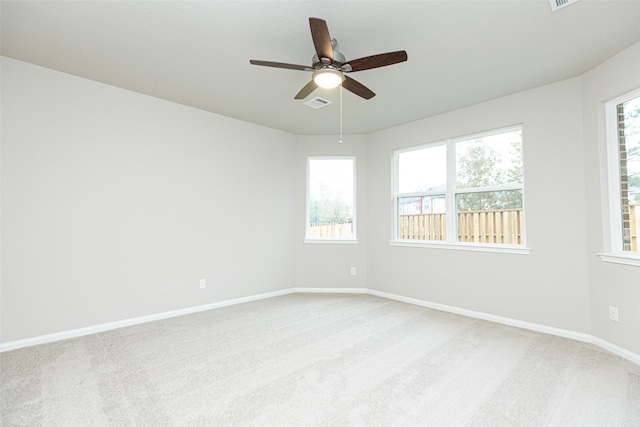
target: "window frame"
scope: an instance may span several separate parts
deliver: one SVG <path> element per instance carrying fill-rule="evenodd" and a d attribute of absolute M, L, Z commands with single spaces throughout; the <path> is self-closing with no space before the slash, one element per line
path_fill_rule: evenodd
<path fill-rule="evenodd" d="M 605 115 L 606 173 L 604 174 L 607 192 L 606 203 L 603 228 L 604 234 L 604 252 L 598 254 L 602 261 L 606 262 L 636 266 L 640 266 L 640 252 L 627 251 L 623 250 L 623 239 L 621 181 L 620 154 L 618 129 L 617 106 L 632 99 L 640 97 L 640 88 L 635 89 L 604 103 Z"/>
<path fill-rule="evenodd" d="M 456 195 L 461 194 L 467 194 L 475 192 L 482 192 L 508 190 L 520 190 L 522 194 L 522 205 L 523 219 L 525 215 L 524 155 L 522 149 L 522 164 L 523 178 L 521 184 L 507 184 L 500 186 L 493 186 L 470 188 L 457 188 L 456 153 L 456 144 L 463 141 L 485 137 L 518 130 L 522 132 L 524 141 L 524 124 L 517 124 L 480 132 L 393 150 L 392 157 L 392 193 L 391 197 L 392 209 L 392 224 L 390 246 L 400 246 L 475 251 L 521 254 L 528 254 L 532 251 L 527 246 L 526 220 L 523 222 L 522 239 L 522 244 L 514 244 L 463 242 L 457 240 L 457 228 Z M 424 240 L 402 239 L 398 238 L 399 227 L 398 200 L 405 197 L 419 197 L 431 195 L 436 193 L 428 192 L 399 193 L 399 154 L 438 146 L 446 145 L 447 179 L 445 194 L 446 240 Z"/>
<path fill-rule="evenodd" d="M 356 156 L 307 156 L 306 169 L 306 187 L 305 210 L 305 222 L 304 243 L 335 244 L 358 244 L 357 233 L 357 208 L 356 204 L 357 198 L 357 161 Z M 352 175 L 353 197 L 352 206 L 353 204 L 352 221 L 352 236 L 348 237 L 309 237 L 310 211 L 310 180 L 311 162 L 314 160 L 352 160 Z"/>

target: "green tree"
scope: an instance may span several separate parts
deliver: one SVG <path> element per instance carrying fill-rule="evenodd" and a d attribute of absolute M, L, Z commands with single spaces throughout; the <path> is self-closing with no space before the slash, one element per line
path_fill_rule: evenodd
<path fill-rule="evenodd" d="M 310 223 L 344 222 L 352 218 L 347 205 L 342 199 L 335 197 L 337 198 L 324 198 L 311 201 L 310 206 L 309 219 Z"/>
<path fill-rule="evenodd" d="M 344 222 L 352 218 L 351 210 L 349 204 L 326 185 L 322 183 L 314 199 L 310 201 L 309 220 L 310 223 L 339 223 Z"/>
<path fill-rule="evenodd" d="M 501 155 L 488 144 L 479 139 L 465 143 L 465 148 L 457 160 L 457 187 L 460 189 L 486 187 L 522 182 L 522 144 L 518 141 L 511 141 L 509 149 L 509 164 L 507 168 L 501 167 Z M 472 211 L 522 208 L 522 195 L 520 190 L 506 190 L 504 191 L 494 191 L 467 193 L 458 195 L 457 204 L 459 211 Z"/>
<path fill-rule="evenodd" d="M 495 169 L 497 154 L 488 146 L 484 144 L 479 139 L 469 144 L 463 155 L 458 160 L 457 164 L 458 168 L 457 173 L 457 184 L 458 188 L 484 187 L 494 185 L 497 179 L 493 172 Z"/>

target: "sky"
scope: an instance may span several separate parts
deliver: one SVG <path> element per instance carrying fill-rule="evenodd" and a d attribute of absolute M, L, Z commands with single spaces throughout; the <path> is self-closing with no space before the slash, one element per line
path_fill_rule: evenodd
<path fill-rule="evenodd" d="M 309 177 L 310 193 L 311 200 L 316 200 L 322 197 L 332 198 L 336 197 L 351 205 L 353 201 L 354 160 L 349 158 L 332 159 L 329 158 L 325 159 L 310 159 Z M 352 185 L 344 185 L 350 183 Z"/>

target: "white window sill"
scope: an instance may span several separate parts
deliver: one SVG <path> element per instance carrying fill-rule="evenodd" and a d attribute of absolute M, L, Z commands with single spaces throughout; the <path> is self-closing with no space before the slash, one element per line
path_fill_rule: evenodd
<path fill-rule="evenodd" d="M 601 253 L 598 254 L 602 261 L 607 262 L 635 266 L 640 266 L 640 254 L 636 255 Z"/>
<path fill-rule="evenodd" d="M 416 241 L 408 240 L 392 240 L 389 245 L 394 246 L 416 247 L 427 248 L 435 248 L 439 249 L 456 250 L 473 251 L 488 252 L 505 253 L 526 255 L 530 254 L 531 249 L 526 247 L 513 245 L 487 244 L 462 243 L 436 242 Z"/>
<path fill-rule="evenodd" d="M 305 238 L 303 243 L 316 244 L 357 244 L 359 240 L 355 239 L 327 239 L 329 238 L 321 239 Z"/>

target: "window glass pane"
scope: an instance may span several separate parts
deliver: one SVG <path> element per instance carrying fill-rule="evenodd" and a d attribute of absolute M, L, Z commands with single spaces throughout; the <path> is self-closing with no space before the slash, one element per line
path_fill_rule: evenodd
<path fill-rule="evenodd" d="M 457 188 L 477 188 L 522 183 L 523 179 L 522 172 L 522 132 L 521 129 L 462 141 L 455 143 L 456 160 Z"/>
<path fill-rule="evenodd" d="M 481 192 L 457 194 L 456 199 L 458 241 L 463 242 L 511 244 L 523 244 L 523 237 L 524 233 L 523 226 L 522 190 L 506 190 L 504 191 Z"/>
<path fill-rule="evenodd" d="M 441 192 L 446 190 L 446 178 L 447 174 L 446 169 L 446 145 L 440 145 L 406 152 L 402 152 L 398 154 L 398 181 L 399 193 L 430 192 Z"/>
<path fill-rule="evenodd" d="M 440 195 L 416 197 L 398 197 L 398 239 L 421 240 L 446 240 L 445 203 L 445 194 Z"/>
<path fill-rule="evenodd" d="M 309 196 L 307 238 L 354 238 L 353 216 L 354 208 L 354 159 L 309 159 Z"/>
<path fill-rule="evenodd" d="M 622 215 L 623 250 L 627 251 L 640 252 L 640 240 L 638 236 L 640 229 L 640 97 L 636 97 L 617 106 L 618 128 L 620 164 L 621 209 Z"/>
<path fill-rule="evenodd" d="M 399 240 L 442 241 L 450 243 L 465 242 L 484 244 L 524 245 L 523 190 L 522 127 L 511 127 L 466 137 L 448 140 L 410 150 L 397 151 L 394 155 L 396 165 L 393 202 L 396 215 L 395 220 L 394 238 Z M 457 176 L 453 179 L 454 171 Z"/>

